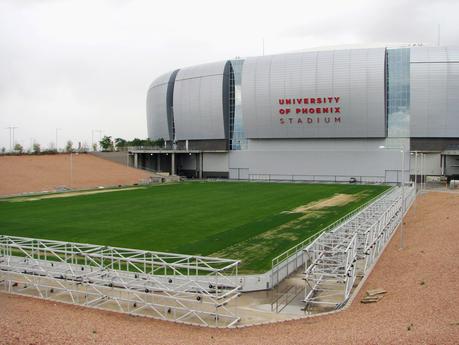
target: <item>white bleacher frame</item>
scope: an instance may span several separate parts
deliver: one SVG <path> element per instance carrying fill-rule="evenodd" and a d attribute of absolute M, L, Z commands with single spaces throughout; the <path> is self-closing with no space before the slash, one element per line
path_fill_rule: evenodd
<path fill-rule="evenodd" d="M 235 284 L 233 279 L 237 274 L 239 261 L 228 259 L 147 251 L 87 244 L 47 240 L 0 235 L 0 286 L 9 292 L 62 301 L 91 307 L 104 308 L 108 305 L 120 312 L 205 326 L 220 327 L 232 327 L 240 320 L 236 309 L 227 305 L 239 296 L 240 286 Z"/>
<path fill-rule="evenodd" d="M 312 306 L 338 308 L 345 304 L 350 297 L 351 291 L 357 276 L 363 277 L 374 264 L 379 257 L 394 231 L 401 222 L 403 217 L 402 213 L 408 209 L 415 197 L 415 187 L 405 187 L 408 191 L 405 197 L 405 207 L 402 207 L 402 200 L 403 192 L 401 187 L 394 188 L 360 212 L 335 228 L 322 234 L 304 250 L 307 262 L 305 272 L 306 285 L 304 302 L 306 311 Z"/>

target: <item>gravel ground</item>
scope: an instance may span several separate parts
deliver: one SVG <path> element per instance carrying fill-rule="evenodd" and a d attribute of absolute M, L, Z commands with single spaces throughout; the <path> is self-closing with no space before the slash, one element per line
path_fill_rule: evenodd
<path fill-rule="evenodd" d="M 28 155 L 18 156 L 4 156 L 0 157 L 0 195 L 9 195 L 28 192 L 52 191 L 61 186 L 70 187 L 74 189 L 91 188 L 100 186 L 131 185 L 149 177 L 151 175 L 144 171 L 128 167 L 88 154 L 72 155 L 73 170 L 72 181 L 70 170 L 70 155 L 66 154 L 61 154 L 57 155 L 48 155 L 32 156 Z"/>
<path fill-rule="evenodd" d="M 418 198 L 416 207 L 412 207 L 405 221 L 405 248 L 399 251 L 399 230 L 395 235 L 357 297 L 347 310 L 331 315 L 240 329 L 220 330 L 201 328 L 95 310 L 0 293 L 0 344 L 218 344 L 459 344 L 459 194 L 431 192 Z M 382 300 L 375 304 L 360 304 L 360 300 L 366 290 L 380 287 L 389 291 Z"/>

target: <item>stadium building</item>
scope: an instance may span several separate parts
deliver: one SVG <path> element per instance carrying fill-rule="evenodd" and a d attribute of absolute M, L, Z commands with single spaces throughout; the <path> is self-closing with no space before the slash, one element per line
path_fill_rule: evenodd
<path fill-rule="evenodd" d="M 147 96 L 148 138 L 167 140 L 164 148 L 137 148 L 131 150 L 132 163 L 139 167 L 191 177 L 226 177 L 232 179 L 304 180 L 331 181 L 399 182 L 404 170 L 406 179 L 413 174 L 415 151 L 423 152 L 425 159 L 423 174 L 434 176 L 453 176 L 459 174 L 459 47 L 415 47 L 349 49 L 301 52 L 253 57 L 209 63 L 174 70 L 159 77 L 151 84 Z"/>

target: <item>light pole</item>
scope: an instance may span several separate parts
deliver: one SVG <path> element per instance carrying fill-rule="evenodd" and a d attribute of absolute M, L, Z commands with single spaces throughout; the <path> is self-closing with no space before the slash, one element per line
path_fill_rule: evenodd
<path fill-rule="evenodd" d="M 423 191 L 425 188 L 425 157 L 425 153 L 422 153 L 421 158 L 421 190 Z"/>
<path fill-rule="evenodd" d="M 401 204 L 402 212 L 401 216 L 400 235 L 400 249 L 401 251 L 404 247 L 404 233 L 403 220 L 405 213 L 405 179 L 404 177 L 405 163 L 404 146 L 396 147 L 391 147 L 379 146 L 380 149 L 393 150 L 400 150 L 401 154 L 401 177 L 402 199 L 402 206 Z"/>
<path fill-rule="evenodd" d="M 418 170 L 417 159 L 418 153 L 419 152 L 415 151 L 410 154 L 414 154 L 414 179 L 415 195 L 415 199 L 413 204 L 414 214 L 416 214 L 416 210 L 417 208 L 416 204 L 417 192 L 417 168 Z"/>
<path fill-rule="evenodd" d="M 73 165 L 72 152 L 70 152 L 70 188 L 72 188 L 73 176 Z"/>
<path fill-rule="evenodd" d="M 74 170 L 74 165 L 73 158 L 74 160 L 74 155 L 77 156 L 80 154 L 77 152 L 74 154 L 71 150 L 70 152 L 69 158 L 70 168 L 70 183 L 69 187 L 72 188 L 73 184 L 74 177 L 74 173 L 73 168 Z"/>
<path fill-rule="evenodd" d="M 426 154 L 424 153 L 422 153 L 421 166 L 421 175 L 422 179 L 421 180 L 422 182 L 421 187 L 422 185 L 422 190 L 426 189 L 426 164 L 425 166 L 426 160 Z"/>
<path fill-rule="evenodd" d="M 420 155 L 420 192 L 422 192 L 423 188 L 423 155 L 424 155 L 423 153 L 419 153 Z"/>
<path fill-rule="evenodd" d="M 93 129 L 91 132 L 92 134 L 92 147 L 93 151 L 95 151 L 94 148 L 94 132 L 99 133 L 99 141 L 101 140 L 101 136 L 102 130 Z"/>
<path fill-rule="evenodd" d="M 14 146 L 14 131 L 19 127 L 15 126 L 8 126 L 10 127 L 5 128 L 9 130 L 9 137 L 10 149 L 10 153 L 13 150 Z"/>
<path fill-rule="evenodd" d="M 56 144 L 56 151 L 59 152 L 58 143 L 58 131 L 62 130 L 60 129 L 62 128 L 56 128 L 55 134 Z"/>
<path fill-rule="evenodd" d="M 415 161 L 414 174 L 415 190 L 417 193 L 417 171 L 418 167 L 417 162 L 418 153 L 416 150 L 414 153 Z"/>

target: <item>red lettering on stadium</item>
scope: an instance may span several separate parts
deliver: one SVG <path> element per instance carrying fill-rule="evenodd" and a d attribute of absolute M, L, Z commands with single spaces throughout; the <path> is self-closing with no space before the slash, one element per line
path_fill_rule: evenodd
<path fill-rule="evenodd" d="M 279 105 L 297 105 L 305 104 L 303 105 L 314 104 L 338 104 L 340 101 L 340 97 L 334 97 L 326 96 L 328 97 L 324 97 L 302 98 L 282 98 L 278 99 Z"/>
<path fill-rule="evenodd" d="M 341 123 L 341 97 L 337 96 L 326 96 L 322 97 L 313 97 L 291 98 L 279 98 L 277 103 L 281 106 L 279 109 L 279 114 L 283 116 L 287 115 L 292 116 L 292 114 L 299 116 L 295 118 L 291 117 L 280 119 L 280 124 L 284 125 L 287 124 L 294 124 L 298 125 L 307 124 L 318 124 L 325 123 L 323 124 Z M 328 114 L 335 114 L 338 116 L 330 117 Z M 317 115 L 317 117 L 310 117 L 307 115 Z M 302 115 L 306 115 L 308 117 L 302 117 Z"/>
<path fill-rule="evenodd" d="M 328 124 L 335 123 L 341 123 L 341 117 L 337 116 L 339 117 L 320 117 L 292 118 L 293 117 L 285 118 L 280 118 L 280 123 L 281 125 L 292 124 L 315 124 L 324 123 Z"/>

